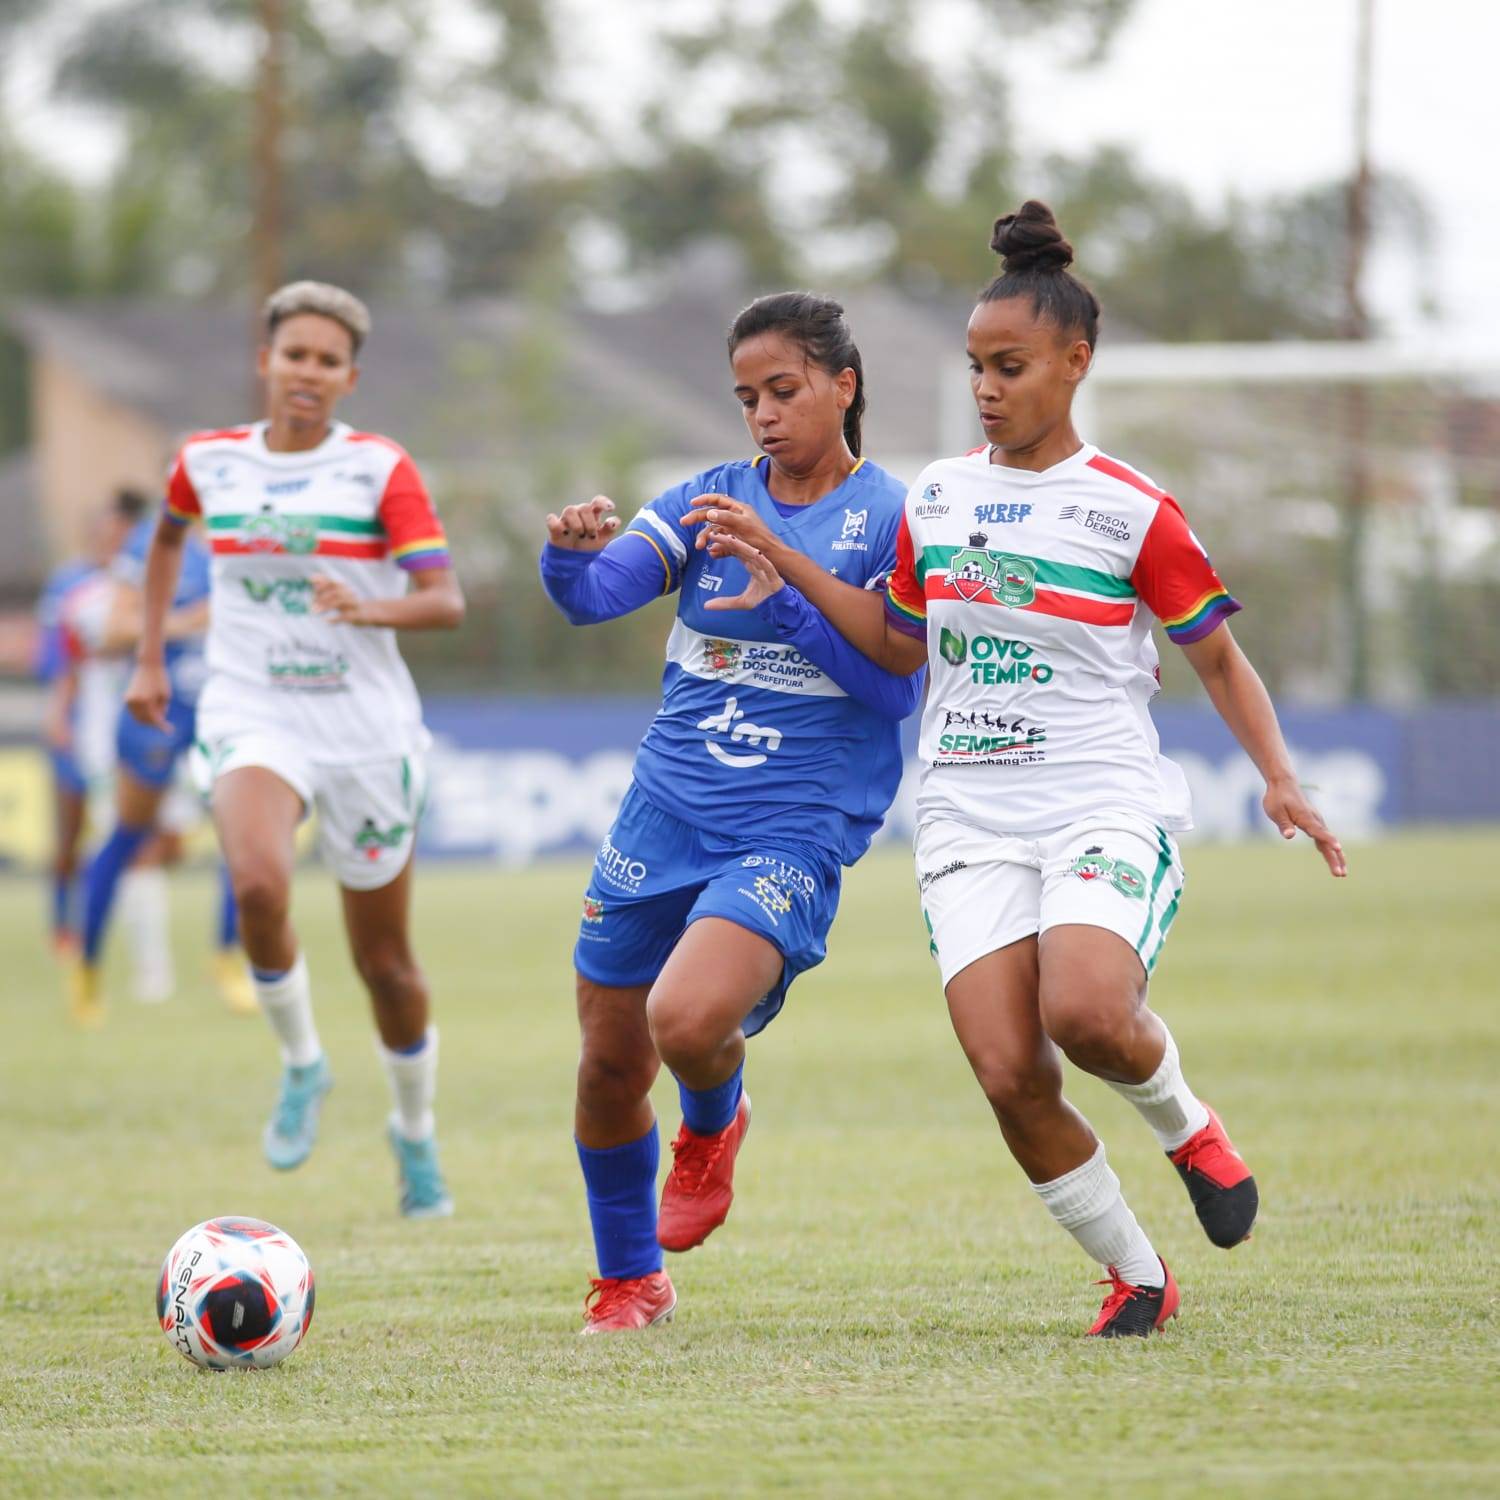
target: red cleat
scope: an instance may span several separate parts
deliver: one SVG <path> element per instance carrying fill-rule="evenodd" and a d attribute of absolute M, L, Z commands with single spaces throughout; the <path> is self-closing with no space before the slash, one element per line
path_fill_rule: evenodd
<path fill-rule="evenodd" d="M 1111 1287 L 1096 1321 L 1088 1331 L 1088 1336 L 1106 1338 L 1136 1336 L 1146 1337 L 1178 1313 L 1180 1294 L 1174 1276 L 1162 1260 L 1165 1282 L 1161 1288 L 1139 1287 L 1123 1281 L 1112 1266 L 1108 1268 L 1110 1278 L 1097 1284 Z"/>
<path fill-rule="evenodd" d="M 735 1159 L 749 1127 L 751 1110 L 749 1096 L 742 1092 L 734 1119 L 724 1129 L 712 1135 L 698 1135 L 683 1124 L 671 1147 L 675 1161 L 663 1188 L 657 1231 L 658 1242 L 668 1251 L 684 1252 L 702 1243 L 726 1218 L 733 1200 L 733 1172 Z"/>
<path fill-rule="evenodd" d="M 1197 1215 L 1211 1243 L 1226 1250 L 1249 1238 L 1258 1212 L 1258 1189 L 1246 1163 L 1236 1151 L 1215 1112 L 1209 1108 L 1209 1123 L 1168 1156 L 1187 1187 Z"/>
<path fill-rule="evenodd" d="M 656 1272 L 643 1277 L 625 1279 L 591 1278 L 591 1290 L 584 1300 L 585 1322 L 580 1335 L 642 1329 L 657 1324 L 671 1321 L 677 1301 L 675 1290 L 665 1272 Z"/>

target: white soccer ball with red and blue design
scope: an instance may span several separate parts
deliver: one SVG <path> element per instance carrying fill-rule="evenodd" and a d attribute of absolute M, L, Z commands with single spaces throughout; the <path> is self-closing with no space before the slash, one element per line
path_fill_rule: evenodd
<path fill-rule="evenodd" d="M 202 1368 L 214 1370 L 265 1368 L 278 1363 L 299 1346 L 311 1322 L 315 1302 L 314 1275 L 306 1256 L 291 1237 L 269 1222 L 226 1215 L 200 1223 L 184 1233 L 168 1252 L 157 1286 L 157 1317 L 171 1347 Z"/>

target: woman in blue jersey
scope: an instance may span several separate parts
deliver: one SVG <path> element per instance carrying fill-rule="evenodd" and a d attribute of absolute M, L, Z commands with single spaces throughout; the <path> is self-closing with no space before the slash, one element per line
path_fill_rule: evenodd
<path fill-rule="evenodd" d="M 728 338 L 734 388 L 759 456 L 711 469 L 657 497 L 621 532 L 607 496 L 550 515 L 540 571 L 547 593 L 574 625 L 616 618 L 665 593 L 679 592 L 678 614 L 667 643 L 662 706 L 639 748 L 632 785 L 595 861 L 574 953 L 582 1044 L 574 1125 L 599 1263 L 584 1333 L 643 1327 L 669 1317 L 677 1301 L 661 1253 L 691 1249 L 723 1222 L 731 1205 L 733 1164 L 751 1117 L 742 1082 L 745 1041 L 777 1015 L 793 978 L 822 960 L 845 866 L 861 856 L 885 815 L 901 776 L 898 723 L 914 709 L 923 674 L 889 675 L 857 654 L 790 588 L 761 609 L 745 608 L 746 568 L 694 547 L 692 501 L 708 493 L 754 510 L 770 531 L 857 591 L 878 586 L 893 564 L 904 486 L 860 455 L 863 367 L 838 303 L 803 292 L 759 298 L 736 318 Z M 658 1216 L 655 1193 L 659 1146 L 649 1091 L 663 1061 L 677 1077 L 684 1115 Z M 699 809 L 736 807 L 734 827 L 705 827 Z"/>

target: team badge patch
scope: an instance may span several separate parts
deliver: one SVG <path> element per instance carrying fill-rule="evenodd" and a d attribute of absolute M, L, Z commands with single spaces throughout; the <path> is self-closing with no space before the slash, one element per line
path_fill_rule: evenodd
<path fill-rule="evenodd" d="M 1036 568 L 1027 559 L 987 549 L 988 537 L 983 531 L 970 533 L 968 546 L 953 553 L 944 583 L 966 602 L 976 602 L 987 594 L 996 602 L 1011 607 L 1023 607 L 1033 602 L 1036 596 Z"/>
<path fill-rule="evenodd" d="M 1070 866 L 1068 872 L 1086 883 L 1105 881 L 1122 895 L 1134 899 L 1145 899 L 1147 889 L 1145 876 L 1138 868 L 1124 860 L 1116 860 L 1104 854 L 1101 846 L 1094 846 L 1075 859 Z"/>

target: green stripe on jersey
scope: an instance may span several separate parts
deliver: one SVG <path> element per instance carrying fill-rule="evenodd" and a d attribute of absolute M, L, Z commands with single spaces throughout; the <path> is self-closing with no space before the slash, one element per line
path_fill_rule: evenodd
<path fill-rule="evenodd" d="M 1015 556 L 1035 567 L 1037 585 L 1061 587 L 1077 591 L 1117 598 L 1136 598 L 1136 591 L 1128 578 L 1081 566 L 1056 563 L 1048 560 L 992 548 L 997 555 Z M 942 545 L 929 545 L 924 548 L 917 562 L 918 577 L 924 584 L 928 573 L 939 570 L 947 571 L 954 555 L 970 548 Z"/>
<path fill-rule="evenodd" d="M 293 514 L 286 519 L 315 523 L 320 531 L 334 532 L 375 537 L 384 536 L 384 527 L 378 518 L 358 519 L 340 516 Z M 207 526 L 211 531 L 242 530 L 246 524 L 267 513 L 253 512 L 244 514 L 212 515 L 207 518 Z"/>

